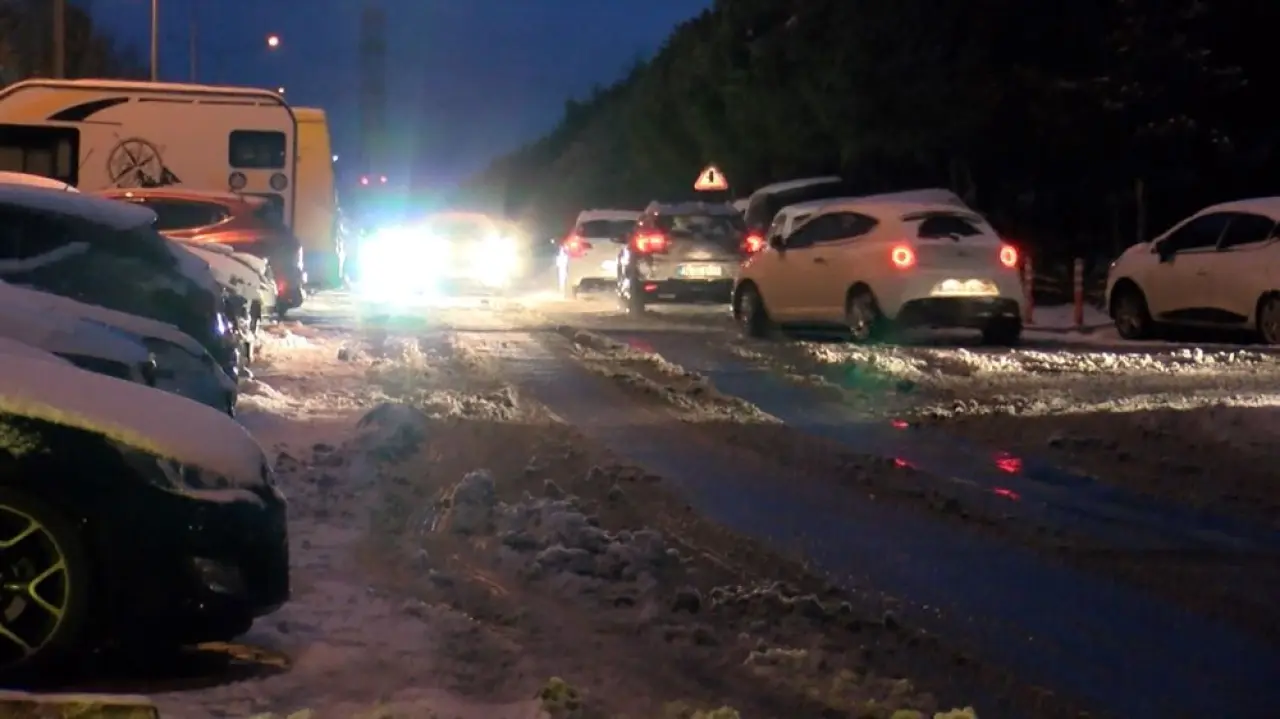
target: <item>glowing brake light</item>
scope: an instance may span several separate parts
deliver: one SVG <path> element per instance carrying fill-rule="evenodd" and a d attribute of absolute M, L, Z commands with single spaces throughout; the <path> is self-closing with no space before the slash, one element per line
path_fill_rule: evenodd
<path fill-rule="evenodd" d="M 999 251 L 999 260 L 1002 265 L 1007 268 L 1013 268 L 1017 266 L 1019 258 L 1016 248 L 1009 245 L 1002 245 Z"/>
<path fill-rule="evenodd" d="M 916 256 L 914 251 L 908 246 L 900 245 L 894 247 L 891 252 L 891 260 L 895 267 L 899 269 L 907 269 L 913 266 L 916 261 Z"/>
<path fill-rule="evenodd" d="M 567 254 L 574 257 L 580 257 L 591 247 L 583 238 L 576 234 L 570 236 L 564 241 L 563 246 Z"/>
<path fill-rule="evenodd" d="M 636 235 L 634 242 L 634 246 L 637 252 L 644 253 L 651 253 L 662 252 L 667 249 L 668 243 L 666 236 L 659 233 L 643 233 Z"/>
<path fill-rule="evenodd" d="M 766 242 L 762 236 L 753 233 L 746 237 L 744 243 L 744 249 L 749 254 L 753 254 L 762 250 L 766 247 Z"/>

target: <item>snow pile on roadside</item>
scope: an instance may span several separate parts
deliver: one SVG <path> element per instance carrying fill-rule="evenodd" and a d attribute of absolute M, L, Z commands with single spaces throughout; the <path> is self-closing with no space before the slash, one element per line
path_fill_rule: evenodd
<path fill-rule="evenodd" d="M 681 560 L 677 550 L 668 547 L 661 533 L 647 529 L 610 533 L 600 528 L 595 520 L 580 510 L 578 500 L 565 496 L 553 482 L 547 482 L 547 497 L 535 498 L 529 495 L 515 505 L 498 502 L 494 477 L 486 470 L 477 470 L 469 473 L 438 502 L 438 512 L 431 522 L 432 530 L 467 536 L 488 535 L 497 537 L 500 543 L 499 561 L 509 569 L 529 579 L 544 579 L 575 595 L 598 593 L 606 584 L 623 582 L 633 584 L 643 593 L 657 584 L 655 576 L 668 567 L 679 566 Z"/>
<path fill-rule="evenodd" d="M 1264 352 L 1234 349 L 1214 351 L 1182 348 L 1151 352 L 1053 351 L 1022 349 L 980 350 L 922 347 L 865 347 L 801 342 L 802 348 L 810 358 L 826 365 L 858 364 L 884 374 L 917 380 L 932 377 L 975 377 L 1029 374 L 1126 375 L 1202 375 L 1230 373 L 1280 372 L 1280 356 Z"/>
<path fill-rule="evenodd" d="M 621 342 L 600 334 L 567 326 L 559 326 L 558 331 L 575 345 L 578 359 L 588 368 L 611 379 L 627 389 L 653 398 L 682 410 L 691 421 L 714 421 L 776 423 L 780 421 L 745 400 L 720 393 L 706 376 L 671 362 L 653 351 Z"/>

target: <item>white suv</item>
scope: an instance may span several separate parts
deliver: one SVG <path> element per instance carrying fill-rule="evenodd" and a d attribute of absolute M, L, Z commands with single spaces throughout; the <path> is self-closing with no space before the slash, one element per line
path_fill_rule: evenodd
<path fill-rule="evenodd" d="M 617 282 L 617 257 L 620 246 L 627 241 L 641 213 L 637 211 L 619 210 L 587 210 L 580 213 L 569 236 L 561 242 L 556 262 L 558 287 L 563 297 L 576 297 L 581 291 L 614 289 Z"/>
<path fill-rule="evenodd" d="M 1151 336 L 1157 323 L 1198 327 L 1255 329 L 1267 344 L 1280 344 L 1280 204 L 1280 197 L 1237 201 L 1211 206 L 1181 222 L 1155 240 L 1130 247 L 1111 266 L 1108 277 L 1107 306 L 1121 336 L 1132 340 Z"/>
<path fill-rule="evenodd" d="M 980 329 L 987 343 L 1013 344 L 1020 338 L 1022 290 L 1016 249 L 1002 242 L 986 220 L 945 191 L 926 191 L 869 197 L 825 200 L 782 209 L 770 229 L 767 249 L 751 256 L 743 266 L 733 292 L 733 315 L 748 336 L 762 336 L 774 325 L 835 325 L 847 328 L 855 341 L 864 342 L 877 338 L 890 326 L 954 327 Z"/>

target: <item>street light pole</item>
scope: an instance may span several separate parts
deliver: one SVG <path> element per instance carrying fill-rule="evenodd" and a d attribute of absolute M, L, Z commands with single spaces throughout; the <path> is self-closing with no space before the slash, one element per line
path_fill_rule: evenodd
<path fill-rule="evenodd" d="M 192 0 L 190 7 L 191 11 L 189 37 L 189 60 L 190 66 L 189 70 L 190 78 L 190 82 L 194 85 L 197 81 L 198 59 L 198 3 Z"/>
<path fill-rule="evenodd" d="M 54 0 L 53 7 L 52 29 L 53 33 L 53 75 L 55 79 L 64 79 L 66 75 L 66 0 Z"/>
<path fill-rule="evenodd" d="M 159 39 L 159 20 L 158 16 L 159 6 L 159 0 L 151 0 L 151 18 L 150 41 L 150 73 L 152 82 L 158 82 L 159 58 L 158 59 Z"/>

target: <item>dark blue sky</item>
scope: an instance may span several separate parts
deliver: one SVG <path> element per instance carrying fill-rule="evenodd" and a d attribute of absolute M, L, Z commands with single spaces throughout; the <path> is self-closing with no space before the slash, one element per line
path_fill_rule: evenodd
<path fill-rule="evenodd" d="M 568 97 L 585 95 L 594 84 L 610 84 L 636 57 L 652 55 L 677 23 L 708 7 L 712 0 L 380 0 L 388 19 L 388 112 L 395 139 L 420 170 L 443 181 L 461 179 L 497 156 L 553 127 Z M 202 82 L 285 87 L 292 104 L 324 107 L 330 114 L 337 152 L 353 154 L 357 128 L 358 76 L 357 43 L 361 0 L 161 0 L 161 80 L 187 81 L 189 73 L 189 31 L 193 2 L 199 9 L 198 79 Z M 99 25 L 122 42 L 136 47 L 144 62 L 149 53 L 150 0 L 72 0 L 90 9 Z M 265 36 L 279 33 L 283 48 L 272 54 L 265 49 Z"/>

